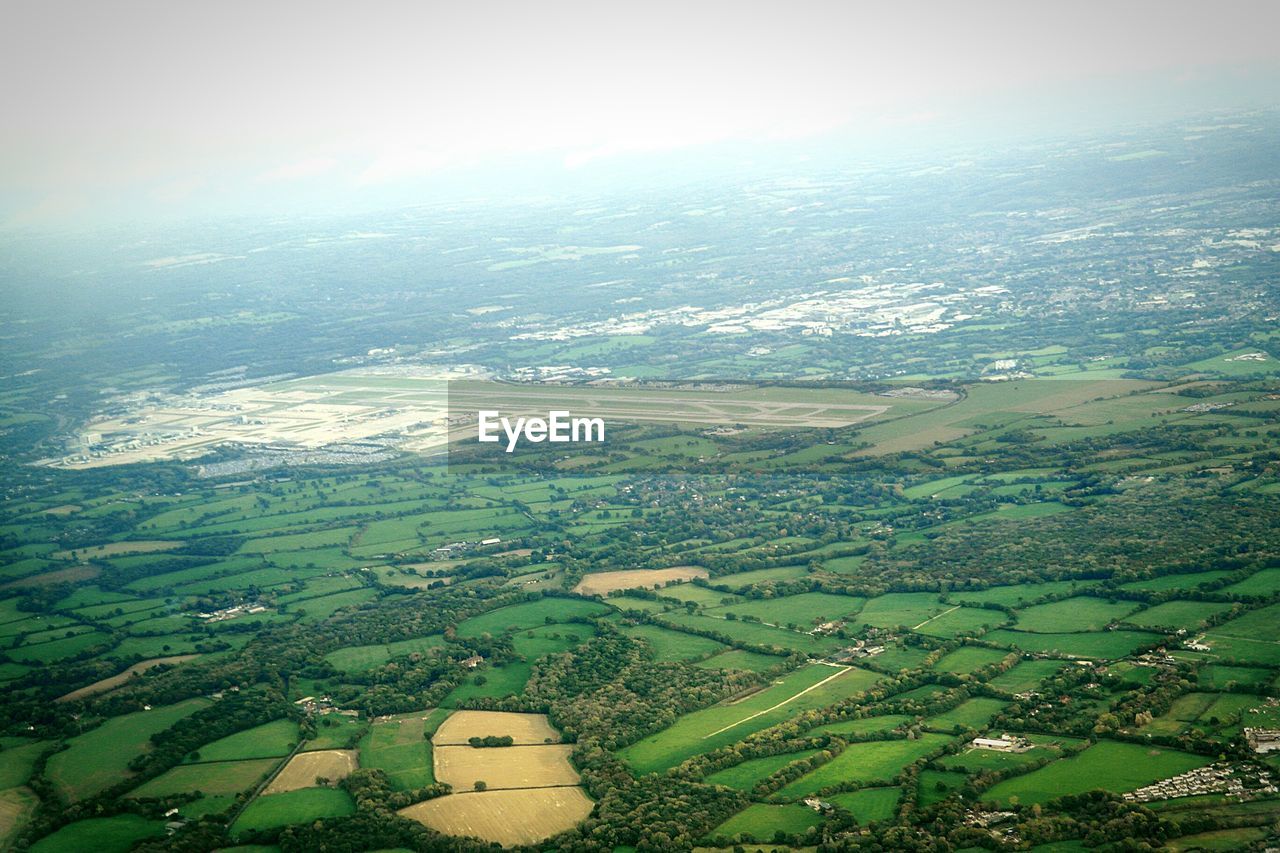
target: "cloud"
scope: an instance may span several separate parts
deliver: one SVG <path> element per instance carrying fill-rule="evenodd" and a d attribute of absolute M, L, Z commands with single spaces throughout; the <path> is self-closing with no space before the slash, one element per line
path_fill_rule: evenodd
<path fill-rule="evenodd" d="M 330 172 L 339 165 L 339 161 L 331 157 L 317 156 L 282 165 L 258 175 L 255 180 L 260 183 L 270 183 L 291 181 L 318 176 Z"/>

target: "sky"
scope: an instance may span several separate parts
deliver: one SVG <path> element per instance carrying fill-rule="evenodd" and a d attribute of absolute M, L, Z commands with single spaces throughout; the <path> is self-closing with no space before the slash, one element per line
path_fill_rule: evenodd
<path fill-rule="evenodd" d="M 6 11 L 0 46 L 0 229 L 56 229 L 98 222 L 365 208 L 478 189 L 500 191 L 505 181 L 535 177 L 548 191 L 586 176 L 639 172 L 677 154 L 686 162 L 724 150 L 769 153 L 892 149 L 904 140 L 926 149 L 958 136 L 1014 137 L 1197 114 L 1208 110 L 1276 106 L 1280 98 L 1280 5 L 1273 0 L 1053 2 L 854 2 L 850 0 L 753 0 L 473 2 L 239 2 L 1 0 Z"/>

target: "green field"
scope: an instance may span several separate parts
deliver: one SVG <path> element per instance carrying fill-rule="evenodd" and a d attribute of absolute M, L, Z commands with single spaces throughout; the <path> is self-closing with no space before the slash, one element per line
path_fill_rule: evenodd
<path fill-rule="evenodd" d="M 1211 758 L 1171 750 L 1110 741 L 1101 741 L 1075 756 L 1058 760 L 1038 770 L 1000 782 L 982 795 L 984 801 L 1007 803 L 1015 797 L 1024 805 L 1043 803 L 1066 794 L 1077 794 L 1096 789 L 1124 793 L 1163 778 L 1167 778 L 1210 763 Z"/>
<path fill-rule="evenodd" d="M 748 760 L 732 767 L 707 775 L 702 781 L 712 784 L 722 785 L 744 791 L 750 791 L 756 784 L 794 761 L 807 758 L 817 753 L 816 749 L 786 753 Z"/>
<path fill-rule="evenodd" d="M 738 617 L 752 616 L 766 623 L 806 630 L 821 622 L 831 621 L 852 616 L 864 605 L 866 599 L 816 592 L 810 592 L 786 597 L 740 602 L 729 606 L 714 608 L 710 613 L 719 617 L 731 612 Z"/>
<path fill-rule="evenodd" d="M 903 626 L 913 629 L 945 611 L 951 610 L 954 606 L 941 602 L 937 593 L 889 593 L 869 600 L 859 614 L 856 621 L 868 625 L 884 628 Z M 992 614 L 998 617 L 1002 614 Z"/>
<path fill-rule="evenodd" d="M 276 720 L 220 739 L 199 748 L 197 758 L 188 757 L 188 761 L 197 760 L 203 762 L 279 757 L 288 754 L 298 741 L 300 736 L 297 724 L 290 720 Z"/>
<path fill-rule="evenodd" d="M 772 655 L 768 655 L 736 649 L 731 649 L 694 664 L 700 667 L 722 669 L 736 669 L 757 672 L 761 672 L 783 664 L 786 659 Z"/>
<path fill-rule="evenodd" d="M 805 833 L 810 828 L 818 825 L 823 821 L 819 814 L 807 806 L 790 804 L 784 805 L 755 804 L 735 815 L 709 833 L 711 837 L 722 836 L 733 839 L 741 836 L 760 841 L 772 840 L 776 832 L 797 835 Z"/>
<path fill-rule="evenodd" d="M 52 746 L 49 742 L 23 740 L 22 738 L 0 738 L 0 790 L 24 785 L 30 777 L 34 766 L 41 754 Z"/>
<path fill-rule="evenodd" d="M 1233 573 L 1229 571 L 1219 570 L 1191 573 L 1166 575 L 1122 584 L 1119 589 L 1152 592 L 1161 592 L 1171 590 L 1190 591 L 1194 590 L 1203 584 L 1215 582 Z"/>
<path fill-rule="evenodd" d="M 224 811 L 235 803 L 235 794 L 250 791 L 273 771 L 279 763 L 278 759 L 226 761 L 180 765 L 131 791 L 128 796 L 135 798 L 157 798 L 198 791 L 203 795 L 197 800 L 181 807 L 184 817 L 193 818 L 208 813 Z"/>
<path fill-rule="evenodd" d="M 1205 634 L 1205 641 L 1217 655 L 1240 662 L 1275 666 L 1280 665 L 1280 604 L 1273 604 L 1258 610 L 1250 611 L 1241 616 L 1214 627 Z"/>
<path fill-rule="evenodd" d="M 743 699 L 726 702 L 682 716 L 673 725 L 622 750 L 618 755 L 638 773 L 656 772 L 675 766 L 695 755 L 733 743 L 755 732 L 784 720 L 804 710 L 823 707 L 860 692 L 880 679 L 876 674 L 857 669 L 842 671 L 829 666 L 810 665 L 790 673 L 771 685 Z"/>
<path fill-rule="evenodd" d="M 360 767 L 381 769 L 387 774 L 395 790 L 409 790 L 434 783 L 431 745 L 426 733 L 428 723 L 434 728 L 447 715 L 444 711 L 418 712 L 400 715 L 374 724 L 359 745 Z"/>
<path fill-rule="evenodd" d="M 1009 617 L 1002 612 L 980 608 L 962 606 L 950 608 L 913 627 L 918 632 L 926 635 L 949 638 L 965 634 L 979 635 L 988 629 L 1003 625 L 1010 621 Z"/>
<path fill-rule="evenodd" d="M 1061 595 L 1089 587 L 1090 583 L 1082 581 L 1051 581 L 1047 582 L 1024 584 L 1009 586 L 995 586 L 982 590 L 953 592 L 951 596 L 956 602 L 966 602 L 979 604 L 990 603 L 1013 607 L 1021 606 L 1048 595 Z"/>
<path fill-rule="evenodd" d="M 352 672 L 362 672 L 375 669 L 397 657 L 414 654 L 428 654 L 434 649 L 441 648 L 446 644 L 442 635 L 432 635 L 424 637 L 383 644 L 347 647 L 336 650 L 325 655 L 325 659 L 337 669 Z"/>
<path fill-rule="evenodd" d="M 863 735 L 873 732 L 888 731 L 915 719 L 905 715 L 896 715 L 888 714 L 884 715 L 847 719 L 821 725 L 810 730 L 809 734 Z"/>
<path fill-rule="evenodd" d="M 578 599 L 547 597 L 494 610 L 466 620 L 458 625 L 457 634 L 461 637 L 478 637 L 485 633 L 494 635 L 501 634 L 513 629 L 517 630 L 543 626 L 549 618 L 556 622 L 566 622 L 574 618 L 597 616 L 609 612 L 609 608 L 601 604 Z"/>
<path fill-rule="evenodd" d="M 136 814 L 122 814 L 104 818 L 93 818 L 68 824 L 33 844 L 30 849 L 34 853 L 70 853 L 74 851 L 93 851 L 97 853 L 125 853 L 141 840 L 163 836 L 165 832 L 163 821 L 149 820 Z"/>
<path fill-rule="evenodd" d="M 1065 664 L 1061 661 L 1042 659 L 1022 660 L 1009 670 L 995 677 L 988 683 L 993 687 L 1013 693 L 1020 693 L 1034 688 L 1046 679 L 1052 676 L 1062 669 Z"/>
<path fill-rule="evenodd" d="M 305 788 L 299 790 L 257 797 L 241 814 L 231 828 L 232 835 L 236 836 L 251 830 L 267 829 L 294 824 L 307 823 L 321 818 L 346 816 L 355 812 L 355 805 L 346 790 L 326 788 Z"/>
<path fill-rule="evenodd" d="M 1159 641 L 1159 635 L 1129 631 L 1111 631 L 1087 633 L 1033 633 L 1001 629 L 991 632 L 985 636 L 985 640 L 1031 652 L 1055 653 L 1072 657 L 1102 659 L 1115 659 L 1120 658 L 1146 644 L 1151 644 Z"/>
<path fill-rule="evenodd" d="M 855 743 L 849 745 L 840 755 L 806 775 L 780 789 L 777 796 L 792 799 L 799 799 L 844 782 L 886 782 L 892 779 L 906 766 L 950 741 L 950 737 L 937 734 L 922 734 L 917 740 L 904 739 Z"/>
<path fill-rule="evenodd" d="M 1044 634 L 1102 631 L 1109 624 L 1119 620 L 1138 609 L 1139 605 L 1133 602 L 1109 602 L 1103 599 L 1085 596 L 1079 596 L 1046 604 L 1033 606 L 1017 612 L 1016 630 Z"/>
<path fill-rule="evenodd" d="M 1270 596 L 1280 591 L 1280 568 L 1271 568 L 1261 570 L 1238 582 L 1223 588 L 1223 592 L 1245 595 Z"/>
<path fill-rule="evenodd" d="M 349 716 L 333 713 L 320 716 L 317 721 L 315 737 L 306 741 L 303 747 L 303 752 L 333 749 L 344 749 L 353 747 L 353 742 L 363 735 L 367 726 L 366 722 Z"/>
<path fill-rule="evenodd" d="M 1275 672 L 1270 669 L 1258 667 L 1232 666 L 1211 664 L 1200 668 L 1197 674 L 1199 686 L 1212 690 L 1226 689 L 1232 683 L 1243 685 L 1258 685 L 1270 682 L 1275 676 Z"/>
<path fill-rule="evenodd" d="M 934 669 L 941 672 L 948 672 L 961 675 L 970 673 L 985 666 L 1002 661 L 1009 654 L 1005 651 L 973 646 L 963 646 L 943 656 L 934 666 Z"/>
<path fill-rule="evenodd" d="M 855 817 L 861 824 L 892 819 L 896 813 L 897 805 L 901 797 L 901 789 L 894 787 L 871 787 L 851 792 L 834 794 L 824 798 L 834 805 L 847 811 Z"/>
<path fill-rule="evenodd" d="M 129 777 L 128 763 L 148 747 L 151 735 L 166 729 L 178 720 L 208 705 L 208 700 L 192 699 L 174 705 L 159 707 L 149 711 L 141 711 L 110 719 L 97 728 L 68 740 L 68 748 L 51 756 L 46 765 L 47 776 L 65 797 L 73 801 L 91 796 Z"/>
<path fill-rule="evenodd" d="M 1125 617 L 1125 622 L 1144 628 L 1175 630 L 1181 628 L 1191 631 L 1197 630 L 1206 619 L 1225 612 L 1231 609 L 1231 605 L 1226 603 L 1177 600 L 1165 602 Z"/>
<path fill-rule="evenodd" d="M 519 659 L 496 666 L 487 666 L 465 676 L 463 681 L 440 702 L 441 707 L 456 708 L 470 700 L 486 697 L 498 698 L 521 694 L 532 673 L 533 664 L 544 656 L 569 650 L 594 634 L 594 629 L 591 625 L 579 623 L 567 623 L 518 631 L 511 636 L 513 647 Z"/>
<path fill-rule="evenodd" d="M 941 731 L 961 730 L 966 728 L 979 729 L 986 725 L 991 719 L 1005 707 L 1006 703 L 1001 700 L 984 697 L 976 697 L 964 701 L 952 709 L 927 719 L 926 726 L 931 729 Z"/>
<path fill-rule="evenodd" d="M 781 580 L 790 580 L 805 576 L 809 573 L 806 567 L 797 565 L 765 569 L 761 569 L 710 578 L 710 583 L 718 586 L 725 585 L 738 589 L 770 581 Z"/>
<path fill-rule="evenodd" d="M 945 799 L 953 792 L 965 784 L 966 778 L 964 774 L 944 770 L 924 769 L 919 775 L 917 786 L 919 806 L 926 807 Z"/>
<path fill-rule="evenodd" d="M 1189 729 L 1193 724 L 1210 732 L 1228 724 L 1238 721 L 1247 710 L 1263 704 L 1261 697 L 1244 694 L 1227 694 L 1208 692 L 1191 692 L 1177 697 L 1166 711 L 1138 730 L 1142 733 L 1177 735 Z"/>
<path fill-rule="evenodd" d="M 622 632 L 628 636 L 644 640 L 652 649 L 656 660 L 665 661 L 681 661 L 697 659 L 723 651 L 729 647 L 712 639 L 671 630 L 655 625 L 644 624 L 622 629 Z"/>
<path fill-rule="evenodd" d="M 761 647 L 804 652 L 811 655 L 825 655 L 839 648 L 842 644 L 838 639 L 818 636 L 759 623 L 725 619 L 705 615 L 674 612 L 661 615 L 660 619 L 669 623 L 702 631 L 711 631 L 737 642 Z"/>
<path fill-rule="evenodd" d="M 682 602 L 693 602 L 699 606 L 712 607 L 735 602 L 742 601 L 741 597 L 734 594 L 712 589 L 689 583 L 668 586 L 656 591 L 661 597 L 678 599 Z"/>

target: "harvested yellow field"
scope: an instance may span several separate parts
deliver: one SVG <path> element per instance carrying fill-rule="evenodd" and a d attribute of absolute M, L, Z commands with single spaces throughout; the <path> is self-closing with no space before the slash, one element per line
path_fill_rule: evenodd
<path fill-rule="evenodd" d="M 271 782 L 263 792 L 265 794 L 279 793 L 317 786 L 316 779 L 321 776 L 333 783 L 346 777 L 358 767 L 358 753 L 354 750 L 326 750 L 296 754 L 284 768 Z"/>
<path fill-rule="evenodd" d="M 476 781 L 483 781 L 489 789 L 527 788 L 579 784 L 579 774 L 568 759 L 574 747 L 568 744 L 477 748 L 469 746 L 438 746 L 433 749 L 434 774 L 437 781 L 452 784 L 454 791 L 474 791 Z"/>
<path fill-rule="evenodd" d="M 655 588 L 671 581 L 685 581 L 695 578 L 705 578 L 709 576 L 706 569 L 692 566 L 681 566 L 664 569 L 634 570 L 623 570 L 586 574 L 573 591 L 581 594 L 594 595 L 604 595 L 617 590 L 640 588 Z"/>
<path fill-rule="evenodd" d="M 186 543 L 182 541 L 150 540 L 125 541 L 58 551 L 51 555 L 56 559 L 89 559 L 104 557 L 161 552 L 180 548 Z"/>
<path fill-rule="evenodd" d="M 131 666 L 119 674 L 105 678 L 59 697 L 54 701 L 63 702 L 80 699 L 100 693 L 108 691 L 125 683 L 135 674 L 144 672 L 156 666 L 166 664 L 178 664 L 200 656 L 195 654 L 188 654 L 156 658 L 140 662 Z"/>
<path fill-rule="evenodd" d="M 531 844 L 571 828 L 591 814 L 593 803 L 579 787 L 552 788 L 492 791 L 453 794 L 416 804 L 400 811 L 401 815 L 418 821 L 439 832 L 456 836 L 471 836 L 508 846 Z"/>
<path fill-rule="evenodd" d="M 560 741 L 559 733 L 550 725 L 546 715 L 495 711 L 462 710 L 453 712 L 437 730 L 432 740 L 435 746 L 466 745 L 470 737 L 501 736 L 510 735 L 516 745 L 555 743 Z"/>

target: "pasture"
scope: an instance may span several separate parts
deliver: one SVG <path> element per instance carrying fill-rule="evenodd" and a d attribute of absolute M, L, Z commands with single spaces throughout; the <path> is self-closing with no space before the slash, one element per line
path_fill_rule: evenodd
<path fill-rule="evenodd" d="M 951 738 L 943 735 L 926 733 L 914 740 L 904 739 L 851 743 L 840 755 L 780 789 L 777 793 L 780 798 L 797 799 L 817 793 L 827 788 L 846 782 L 888 782 L 898 775 L 904 767 L 949 742 Z"/>
<path fill-rule="evenodd" d="M 207 813 L 224 811 L 234 803 L 236 794 L 252 790 L 272 772 L 278 763 L 275 759 L 227 761 L 180 765 L 132 790 L 127 796 L 134 798 L 158 798 L 199 791 L 202 796 L 196 801 L 181 807 L 184 816 L 191 818 Z"/>
<path fill-rule="evenodd" d="M 982 590 L 968 590 L 952 592 L 951 598 L 958 602 L 978 604 L 991 603 L 1011 607 L 1025 606 L 1043 597 L 1051 595 L 1061 595 L 1089 587 L 1091 583 L 1083 581 L 1049 581 L 1047 582 L 989 587 Z"/>
<path fill-rule="evenodd" d="M 733 816 L 709 833 L 711 837 L 722 836 L 732 839 L 743 838 L 757 840 L 770 840 L 777 831 L 789 834 L 802 834 L 821 823 L 823 817 L 805 805 L 791 804 L 776 805 L 766 804 L 754 804 Z"/>
<path fill-rule="evenodd" d="M 643 624 L 621 629 L 625 635 L 642 640 L 648 644 L 653 651 L 655 659 L 661 661 L 681 661 L 698 659 L 726 650 L 727 646 L 713 639 L 663 628 L 656 625 Z"/>
<path fill-rule="evenodd" d="M 1138 609 L 1138 603 L 1123 601 L 1109 602 L 1103 599 L 1086 596 L 1078 596 L 1046 604 L 1032 606 L 1017 612 L 1016 629 L 1020 631 L 1047 634 L 1102 631 L 1110 624 L 1119 620 Z"/>
<path fill-rule="evenodd" d="M 1030 690 L 1062 669 L 1064 662 L 1050 659 L 1033 659 L 1019 661 L 1012 668 L 990 680 L 988 685 L 1015 694 Z"/>
<path fill-rule="evenodd" d="M 266 723 L 259 726 L 230 735 L 200 747 L 197 759 L 187 758 L 188 762 L 195 760 L 205 762 L 280 757 L 287 755 L 298 741 L 300 736 L 298 726 L 294 721 L 281 719 Z"/>
<path fill-rule="evenodd" d="M 948 653 L 935 663 L 933 668 L 938 671 L 962 675 L 971 673 L 978 669 L 1001 661 L 1009 654 L 1004 651 L 975 646 L 962 646 Z"/>
<path fill-rule="evenodd" d="M 789 673 L 768 686 L 753 693 L 684 715 L 671 726 L 621 750 L 618 755 L 640 774 L 668 769 L 695 755 L 733 743 L 755 732 L 776 724 L 802 711 L 826 706 L 865 690 L 881 678 L 876 674 L 855 668 L 843 669 L 819 665 L 810 665 Z"/>
<path fill-rule="evenodd" d="M 30 777 L 35 764 L 42 754 L 51 748 L 52 744 L 48 742 L 5 737 L 0 739 L 0 790 L 24 785 Z"/>
<path fill-rule="evenodd" d="M 62 794 L 72 801 L 89 797 L 129 777 L 128 763 L 150 747 L 150 737 L 210 703 L 205 699 L 193 699 L 176 704 L 133 713 L 109 719 L 98 727 L 69 739 L 68 748 L 51 756 L 46 764 L 46 775 Z"/>
<path fill-rule="evenodd" d="M 901 789 L 894 787 L 872 787 L 850 792 L 830 795 L 826 799 L 834 805 L 848 812 L 862 824 L 878 821 L 888 820 L 894 817 L 901 794 Z"/>
<path fill-rule="evenodd" d="M 575 599 L 547 597 L 490 611 L 463 621 L 457 627 L 457 636 L 472 638 L 485 634 L 498 635 L 508 631 L 544 626 L 548 619 L 561 624 L 576 618 L 588 618 L 609 612 L 607 607 L 598 603 Z"/>
<path fill-rule="evenodd" d="M 355 813 L 355 803 L 347 792 L 339 788 L 311 788 L 294 790 L 286 793 L 258 796 L 239 816 L 230 829 L 233 837 L 252 830 L 270 829 L 293 824 L 305 824 L 322 818 L 346 816 Z"/>
<path fill-rule="evenodd" d="M 731 613 L 739 617 L 750 616 L 769 624 L 791 627 L 798 630 L 808 630 L 817 624 L 849 617 L 857 613 L 865 603 L 865 599 L 819 592 L 809 592 L 778 598 L 751 600 L 714 608 L 708 611 L 709 615 L 722 616 Z"/>
<path fill-rule="evenodd" d="M 1189 591 L 1195 591 L 1200 586 L 1218 581 L 1230 575 L 1231 571 L 1221 570 L 1167 575 L 1129 582 L 1121 585 L 1118 589 L 1151 592 L 1161 592 L 1170 590 Z"/>
<path fill-rule="evenodd" d="M 738 595 L 693 584 L 679 584 L 664 588 L 657 593 L 663 598 L 677 599 L 682 602 L 692 602 L 702 607 L 714 607 L 733 603 L 743 600 Z"/>
<path fill-rule="evenodd" d="M 913 630 L 923 634 L 945 638 L 955 637 L 964 634 L 980 634 L 987 629 L 1005 624 L 1010 621 L 1007 615 L 1001 612 L 987 609 L 961 606 L 948 609 L 915 626 Z"/>
<path fill-rule="evenodd" d="M 928 728 L 940 731 L 959 731 L 965 729 L 981 729 L 998 713 L 1005 707 L 1006 703 L 1002 700 L 983 697 L 977 697 L 965 700 L 955 707 L 938 715 L 929 718 L 924 722 Z"/>
<path fill-rule="evenodd" d="M 856 621 L 871 626 L 883 628 L 893 628 L 899 626 L 905 626 L 913 629 L 921 626 L 944 611 L 951 610 L 954 606 L 940 601 L 937 593 L 921 592 L 919 593 L 888 593 L 869 600 L 859 614 Z"/>
<path fill-rule="evenodd" d="M 386 773 L 394 790 L 410 790 L 434 783 L 431 741 L 427 739 L 425 731 L 427 722 L 435 712 L 413 712 L 375 721 L 359 745 L 359 762 L 361 767 L 379 769 Z"/>
<path fill-rule="evenodd" d="M 698 630 L 711 631 L 740 643 L 786 651 L 798 651 L 813 655 L 826 655 L 842 646 L 842 642 L 834 638 L 813 636 L 809 634 L 759 623 L 725 619 L 694 613 L 673 612 L 661 615 L 661 621 Z"/>
<path fill-rule="evenodd" d="M 1157 643 L 1161 635 L 1121 630 L 1087 633 L 1036 633 L 999 629 L 986 634 L 984 640 L 1030 652 L 1053 653 L 1071 657 L 1097 659 L 1119 659 L 1144 645 Z"/>
<path fill-rule="evenodd" d="M 997 784 L 982 795 L 984 801 L 1007 803 L 1015 797 L 1024 805 L 1041 804 L 1057 797 L 1099 789 L 1122 793 L 1211 763 L 1211 758 L 1168 749 L 1110 741 L 1100 741 L 1077 755 L 1059 760 L 1024 775 L 1012 777 Z"/>
<path fill-rule="evenodd" d="M 97 853 L 125 853 L 141 840 L 163 836 L 165 832 L 163 821 L 149 820 L 139 815 L 127 813 L 104 818 L 92 818 L 70 823 L 34 843 L 29 849 L 34 853 L 66 853 L 70 851 L 93 851 Z"/>
<path fill-rule="evenodd" d="M 807 733 L 812 735 L 827 734 L 848 735 L 857 736 L 874 732 L 889 731 L 915 719 L 905 715 L 887 714 L 876 716 L 847 719 L 821 725 L 812 729 Z"/>
<path fill-rule="evenodd" d="M 707 775 L 702 780 L 709 784 L 722 785 L 742 791 L 750 791 L 756 784 L 794 761 L 805 759 L 817 753 L 816 748 L 797 752 L 783 753 L 775 755 L 752 759 Z"/>
<path fill-rule="evenodd" d="M 1211 647 L 1215 654 L 1239 662 L 1275 666 L 1280 665 L 1280 604 L 1273 604 L 1266 607 L 1248 612 L 1211 629 L 1204 636 L 1204 642 Z"/>
<path fill-rule="evenodd" d="M 1222 591 L 1233 594 L 1245 595 L 1270 596 L 1280 590 L 1280 568 L 1268 568 L 1261 570 L 1238 582 L 1224 587 Z"/>
<path fill-rule="evenodd" d="M 455 707 L 461 702 L 481 697 L 501 697 L 521 694 L 532 672 L 533 663 L 547 655 L 562 652 L 574 647 L 594 633 L 594 627 L 579 622 L 534 629 L 522 630 L 512 635 L 512 644 L 519 659 L 484 669 L 468 677 L 444 698 L 439 704 L 444 707 Z"/>
<path fill-rule="evenodd" d="M 1210 664 L 1199 669 L 1197 674 L 1200 687 L 1211 690 L 1220 690 L 1229 688 L 1233 684 L 1254 686 L 1270 682 L 1275 675 L 1273 670 L 1259 667 L 1233 666 Z"/>
<path fill-rule="evenodd" d="M 316 735 L 304 743 L 302 751 L 306 752 L 313 751 L 339 749 L 348 749 L 349 745 L 363 735 L 367 723 L 355 718 L 335 713 L 321 715 L 317 720 Z"/>
<path fill-rule="evenodd" d="M 757 672 L 762 672 L 785 663 L 784 658 L 736 649 L 730 649 L 707 659 L 694 663 L 700 667 L 730 670 L 734 669 Z"/>
<path fill-rule="evenodd" d="M 579 786 L 549 788 L 496 790 L 453 794 L 425 801 L 400 810 L 399 814 L 447 835 L 475 837 L 506 846 L 532 844 L 571 828 L 588 816 L 594 804 Z"/>
<path fill-rule="evenodd" d="M 445 641 L 442 635 L 431 635 L 391 643 L 345 647 L 326 654 L 325 659 L 337 669 L 349 672 L 365 672 L 380 667 L 395 658 L 410 655 L 425 655 L 444 646 Z"/>
<path fill-rule="evenodd" d="M 1232 605 L 1226 603 L 1176 600 L 1168 601 L 1125 617 L 1124 622 L 1143 628 L 1171 630 L 1182 628 L 1192 631 L 1199 629 L 1207 619 L 1230 610 Z"/>

